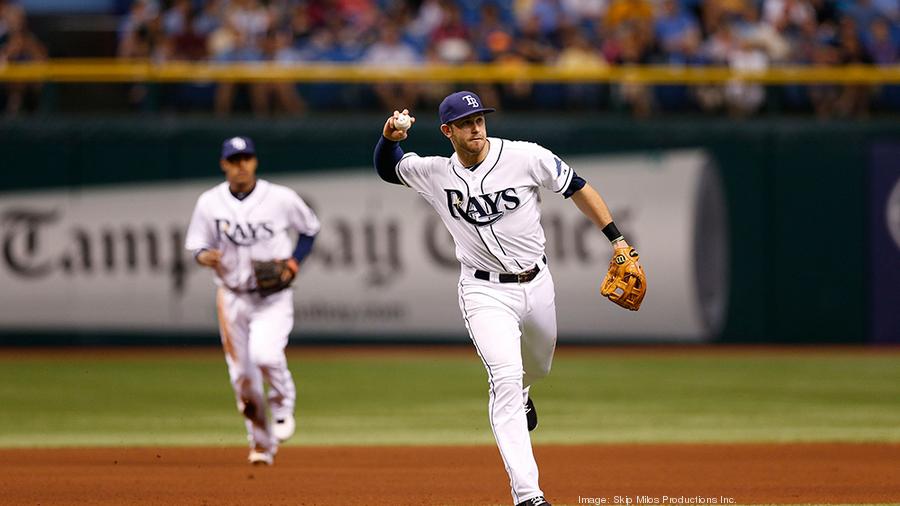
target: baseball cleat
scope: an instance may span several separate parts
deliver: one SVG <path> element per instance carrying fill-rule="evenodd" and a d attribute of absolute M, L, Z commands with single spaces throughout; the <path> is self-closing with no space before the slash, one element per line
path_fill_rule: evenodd
<path fill-rule="evenodd" d="M 535 407 L 532 401 L 529 396 L 526 403 L 525 409 L 528 431 L 533 431 L 537 427 L 538 423 L 537 415 Z"/>
<path fill-rule="evenodd" d="M 274 464 L 274 456 L 269 452 L 258 449 L 254 449 L 249 452 L 248 461 L 249 463 L 255 466 L 270 466 Z"/>
<path fill-rule="evenodd" d="M 543 496 L 539 496 L 524 501 L 517 504 L 517 506 L 553 506 L 549 502 L 545 500 Z"/>
<path fill-rule="evenodd" d="M 291 415 L 284 417 L 275 419 L 272 429 L 273 435 L 281 442 L 285 441 L 293 435 L 295 431 L 295 418 Z"/>

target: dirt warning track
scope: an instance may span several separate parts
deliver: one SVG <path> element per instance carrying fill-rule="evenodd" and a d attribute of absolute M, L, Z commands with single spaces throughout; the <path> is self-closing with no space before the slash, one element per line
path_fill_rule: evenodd
<path fill-rule="evenodd" d="M 338 505 L 365 504 L 420 505 L 510 505 L 506 476 L 496 449 L 490 446 L 452 447 L 372 447 L 284 447 L 272 468 L 250 467 L 243 448 L 105 448 L 0 450 L 0 504 L 81 505 L 161 504 L 228 505 Z M 657 444 L 562 446 L 538 446 L 535 450 L 541 469 L 542 487 L 554 504 L 596 504 L 605 499 L 611 505 L 617 500 L 648 504 L 783 504 L 880 503 L 900 501 L 900 483 L 897 479 L 900 444 Z"/>

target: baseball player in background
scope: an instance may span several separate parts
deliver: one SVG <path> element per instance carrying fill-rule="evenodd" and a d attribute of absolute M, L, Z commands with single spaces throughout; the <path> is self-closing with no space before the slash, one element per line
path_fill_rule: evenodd
<path fill-rule="evenodd" d="M 231 382 L 236 396 L 238 409 L 244 416 L 250 444 L 249 462 L 255 465 L 272 465 L 279 443 L 289 438 L 294 432 L 295 385 L 287 364 L 285 349 L 294 320 L 293 292 L 289 288 L 303 260 L 309 253 L 320 227 L 317 217 L 293 190 L 256 177 L 258 161 L 252 139 L 234 136 L 223 143 L 220 164 L 227 180 L 203 193 L 197 201 L 186 236 L 186 248 L 192 252 L 197 262 L 214 270 L 217 288 L 216 303 L 221 337 Z"/>
<path fill-rule="evenodd" d="M 485 114 L 495 110 L 484 106 L 477 94 L 464 90 L 447 96 L 439 106 L 440 129 L 455 151 L 449 158 L 440 156 L 423 157 L 402 151 L 399 142 L 405 140 L 414 121 L 406 110 L 396 111 L 386 120 L 373 157 L 377 173 L 384 181 L 413 188 L 434 208 L 453 237 L 461 270 L 458 288 L 459 303 L 465 325 L 487 371 L 489 386 L 489 419 L 499 451 L 510 480 L 513 502 L 519 506 L 549 505 L 539 484 L 537 464 L 533 455 L 529 432 L 537 426 L 537 413 L 529 394 L 531 386 L 549 373 L 557 339 L 554 285 L 544 250 L 545 236 L 540 221 L 540 187 L 572 199 L 579 210 L 603 231 L 613 244 L 615 252 L 607 280 L 613 275 L 613 266 L 628 270 L 624 284 L 610 300 L 636 311 L 643 297 L 644 281 L 634 248 L 630 248 L 614 224 L 609 209 L 598 193 L 552 152 L 534 143 L 487 137 Z"/>

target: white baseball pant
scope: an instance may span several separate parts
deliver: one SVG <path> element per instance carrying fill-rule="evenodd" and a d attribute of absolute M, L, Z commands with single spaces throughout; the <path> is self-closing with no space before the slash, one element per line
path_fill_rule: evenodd
<path fill-rule="evenodd" d="M 274 454 L 277 450 L 278 440 L 273 436 L 266 412 L 267 405 L 275 419 L 293 414 L 296 392 L 292 376 L 287 364 L 285 350 L 293 323 L 293 292 L 287 289 L 264 298 L 252 293 L 239 294 L 220 287 L 217 294 L 217 306 L 221 338 L 225 353 L 231 383 L 237 399 L 238 410 L 244 414 L 250 446 Z M 249 402 L 257 408 L 251 412 L 245 410 Z M 266 401 L 264 384 L 268 384 L 268 403 Z"/>
<path fill-rule="evenodd" d="M 544 267 L 533 280 L 527 283 L 502 283 L 477 279 L 471 270 L 463 268 L 459 286 L 459 304 L 471 338 L 487 370 L 489 385 L 489 414 L 491 426 L 505 467 L 509 475 L 513 501 L 517 503 L 543 495 L 539 485 L 537 464 L 533 455 L 524 406 L 531 385 L 549 373 L 555 349 L 557 334 L 554 283 L 548 268 Z"/>

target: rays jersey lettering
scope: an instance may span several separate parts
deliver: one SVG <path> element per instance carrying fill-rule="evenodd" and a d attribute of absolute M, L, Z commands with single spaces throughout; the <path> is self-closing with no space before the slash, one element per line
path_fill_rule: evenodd
<path fill-rule="evenodd" d="M 270 260 L 290 257 L 294 249 L 296 233 L 315 236 L 320 228 L 319 219 L 292 189 L 260 179 L 251 193 L 243 200 L 239 200 L 231 195 L 226 181 L 202 194 L 197 201 L 186 236 L 185 247 L 192 252 L 202 249 L 215 249 L 222 252 L 221 262 L 223 278 L 217 278 L 217 283 L 239 288 L 253 288 L 252 260 Z"/>
<path fill-rule="evenodd" d="M 500 191 L 468 198 L 460 190 L 452 189 L 443 189 L 447 197 L 447 204 L 450 215 L 455 219 L 462 219 L 475 226 L 489 226 L 501 219 L 506 211 L 512 211 L 518 208 L 521 202 L 517 196 L 515 188 L 507 188 Z"/>
<path fill-rule="evenodd" d="M 261 240 L 271 239 L 275 235 L 274 224 L 270 222 L 246 223 L 232 223 L 232 221 L 226 218 L 219 218 L 214 219 L 217 236 L 220 240 L 224 237 L 233 244 L 239 246 L 250 246 Z"/>
<path fill-rule="evenodd" d="M 548 150 L 534 143 L 507 140 L 491 137 L 488 155 L 473 171 L 461 165 L 456 154 L 446 157 L 421 157 L 414 153 L 406 153 L 395 168 L 401 182 L 417 191 L 436 211 L 454 239 L 457 258 L 464 267 L 499 272 L 521 272 L 531 267 L 544 253 L 545 236 L 540 224 L 539 194 L 541 189 L 562 194 L 571 181 L 573 172 L 565 162 Z"/>

